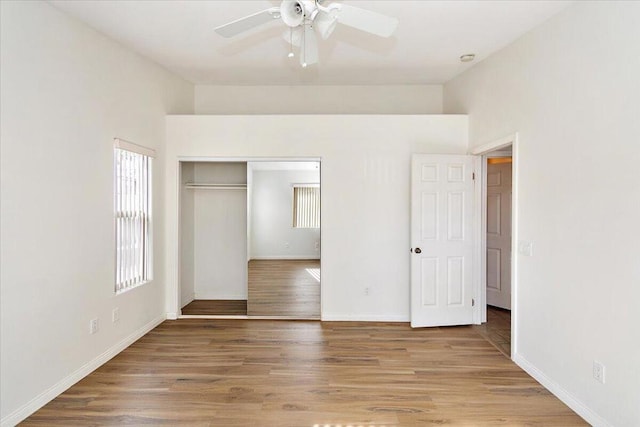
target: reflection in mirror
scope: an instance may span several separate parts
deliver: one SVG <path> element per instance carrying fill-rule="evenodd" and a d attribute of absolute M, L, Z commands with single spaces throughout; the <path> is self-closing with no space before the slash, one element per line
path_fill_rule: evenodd
<path fill-rule="evenodd" d="M 247 312 L 248 316 L 273 316 L 306 319 L 320 319 L 320 162 L 289 161 L 285 162 L 249 162 L 247 170 L 247 193 L 248 291 Z"/>

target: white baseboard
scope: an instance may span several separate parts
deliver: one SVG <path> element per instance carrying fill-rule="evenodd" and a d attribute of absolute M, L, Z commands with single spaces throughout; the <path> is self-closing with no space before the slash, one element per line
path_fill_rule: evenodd
<path fill-rule="evenodd" d="M 183 308 L 190 303 L 195 299 L 195 293 L 191 293 L 187 298 L 184 298 L 184 296 L 181 296 L 181 304 L 181 308 Z M 186 301 L 188 302 L 182 302 L 183 301 L 187 300 Z"/>
<path fill-rule="evenodd" d="M 197 293 L 193 296 L 195 300 L 247 300 L 248 298 L 246 294 L 242 295 L 243 294 L 222 294 L 214 292 L 204 292 L 202 293 Z"/>
<path fill-rule="evenodd" d="M 607 427 L 612 426 L 608 422 L 590 409 L 578 399 L 546 375 L 520 354 L 516 353 L 512 358 L 514 362 L 541 384 L 564 403 L 590 424 L 595 427 Z"/>
<path fill-rule="evenodd" d="M 132 333 L 80 368 L 68 376 L 64 378 L 42 393 L 12 413 L 8 415 L 0 421 L 0 427 L 14 426 L 22 421 L 79 381 L 101 366 L 165 320 L 167 316 L 163 315 L 151 321 Z"/>
<path fill-rule="evenodd" d="M 393 314 L 386 314 L 381 315 L 365 314 L 360 315 L 358 314 L 352 314 L 322 313 L 321 318 L 322 321 L 352 321 L 375 322 L 409 322 L 410 320 L 409 316 L 405 315 Z"/>
<path fill-rule="evenodd" d="M 250 260 L 320 260 L 320 257 L 317 253 L 312 255 L 288 255 L 266 256 L 252 256 Z"/>

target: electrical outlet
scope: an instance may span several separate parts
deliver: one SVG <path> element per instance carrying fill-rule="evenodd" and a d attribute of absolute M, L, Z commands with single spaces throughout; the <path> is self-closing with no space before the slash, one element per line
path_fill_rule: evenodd
<path fill-rule="evenodd" d="M 99 319 L 97 318 L 90 320 L 90 326 L 89 330 L 90 334 L 94 334 L 98 332 L 99 328 Z"/>
<path fill-rule="evenodd" d="M 368 296 L 370 295 L 370 289 L 369 287 L 365 287 L 364 292 L 365 290 L 365 295 Z"/>
<path fill-rule="evenodd" d="M 597 381 L 603 384 L 605 383 L 605 366 L 599 362 L 594 360 L 593 365 L 593 378 Z"/>
<path fill-rule="evenodd" d="M 285 242 L 284 245 L 285 249 L 289 249 L 290 247 L 290 246 L 289 242 Z"/>
<path fill-rule="evenodd" d="M 320 246 L 320 244 L 317 240 L 315 243 L 315 250 L 318 250 Z"/>
<path fill-rule="evenodd" d="M 113 309 L 112 314 L 112 322 L 114 322 L 114 323 L 119 321 L 119 307 L 118 309 L 117 307 Z"/>

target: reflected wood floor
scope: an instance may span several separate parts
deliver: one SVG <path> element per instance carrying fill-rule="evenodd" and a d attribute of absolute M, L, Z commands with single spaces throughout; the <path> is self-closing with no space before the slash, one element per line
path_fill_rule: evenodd
<path fill-rule="evenodd" d="M 176 321 L 166 321 L 26 420 L 23 425 L 69 426 L 77 425 L 291 426 L 340 425 L 408 426 L 442 424 L 476 426 L 510 426 L 517 425 L 570 426 L 587 425 L 584 421 L 490 344 L 470 326 L 443 328 L 412 329 L 405 323 L 316 322 L 306 321 L 183 319 Z"/>
<path fill-rule="evenodd" d="M 182 308 L 182 315 L 247 315 L 247 300 L 194 300 Z"/>
<path fill-rule="evenodd" d="M 247 315 L 252 316 L 278 316 L 301 319 L 320 319 L 320 260 L 250 260 L 248 268 L 248 294 Z"/>
<path fill-rule="evenodd" d="M 491 306 L 487 306 L 487 322 L 481 325 L 474 325 L 474 328 L 484 337 L 499 350 L 509 358 L 511 354 L 511 311 Z"/>

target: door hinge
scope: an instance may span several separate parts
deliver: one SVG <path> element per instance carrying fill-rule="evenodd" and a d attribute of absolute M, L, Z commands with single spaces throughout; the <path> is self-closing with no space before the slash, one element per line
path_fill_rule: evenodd
<path fill-rule="evenodd" d="M 475 180 L 475 172 L 472 172 L 472 180 Z"/>
<path fill-rule="evenodd" d="M 476 300 L 472 299 L 472 306 L 475 306 L 475 301 Z"/>

